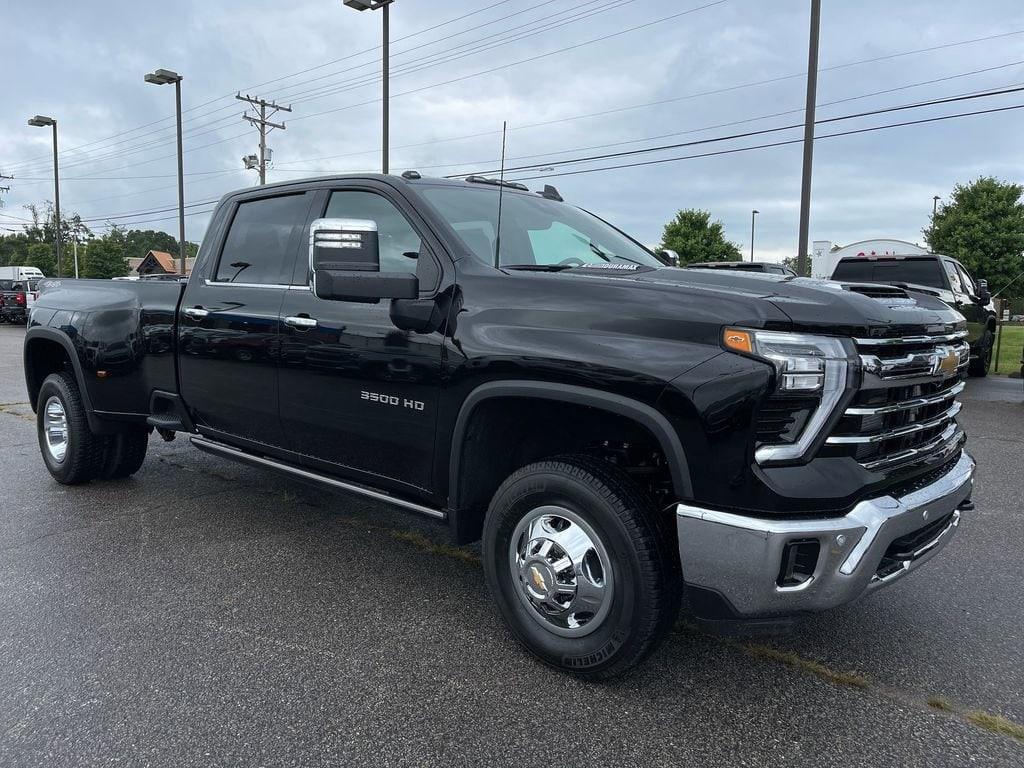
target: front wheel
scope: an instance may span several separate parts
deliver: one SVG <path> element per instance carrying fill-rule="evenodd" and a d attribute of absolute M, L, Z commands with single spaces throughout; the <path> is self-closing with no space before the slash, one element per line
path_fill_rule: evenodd
<path fill-rule="evenodd" d="M 589 679 L 606 679 L 626 672 L 654 650 L 671 627 L 678 611 L 680 578 L 675 554 L 657 529 L 654 509 L 626 474 L 604 462 L 584 456 L 571 456 L 530 464 L 510 476 L 495 493 L 484 525 L 483 549 L 486 580 L 503 617 L 518 640 L 543 661 L 555 667 Z"/>
<path fill-rule="evenodd" d="M 983 377 L 987 376 L 991 365 L 993 353 L 994 339 L 992 332 L 990 330 L 986 330 L 981 341 L 979 353 L 977 357 L 970 361 L 969 366 L 969 375 L 977 377 Z"/>

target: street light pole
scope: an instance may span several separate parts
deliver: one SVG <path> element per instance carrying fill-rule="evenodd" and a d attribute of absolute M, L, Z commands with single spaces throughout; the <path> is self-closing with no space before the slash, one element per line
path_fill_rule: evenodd
<path fill-rule="evenodd" d="M 805 115 L 805 125 L 803 145 L 803 159 L 800 210 L 799 237 L 797 260 L 799 275 L 807 274 L 807 254 L 809 234 L 809 214 L 812 170 L 818 60 L 821 0 L 811 0 L 811 6 Z"/>
<path fill-rule="evenodd" d="M 343 0 L 344 5 L 359 11 L 383 9 L 382 25 L 383 29 L 382 58 L 382 99 L 383 103 L 382 124 L 382 174 L 389 174 L 389 6 L 395 0 Z"/>
<path fill-rule="evenodd" d="M 750 257 L 750 261 L 753 262 L 754 260 L 754 247 L 755 225 L 755 218 L 759 211 L 755 209 L 756 210 L 752 210 L 751 221 L 751 236 Z"/>
<path fill-rule="evenodd" d="M 180 271 L 182 275 L 186 275 L 186 259 L 187 255 L 185 233 L 183 166 L 182 120 L 181 97 L 181 81 L 183 77 L 175 72 L 163 69 L 157 69 L 156 72 L 144 75 L 144 82 L 160 85 L 175 83 L 176 122 L 177 132 L 177 166 L 179 209 L 178 213 L 179 223 L 179 251 Z"/>
<path fill-rule="evenodd" d="M 936 215 L 937 211 L 937 206 L 938 202 L 941 198 L 937 195 L 936 195 L 934 196 L 933 197 L 933 217 Z"/>
<path fill-rule="evenodd" d="M 52 132 L 54 179 L 55 190 L 54 195 L 55 214 L 54 229 L 54 236 L 57 277 L 62 276 L 61 239 L 61 225 L 59 191 L 58 139 L 57 134 L 57 120 L 46 116 L 37 115 L 28 120 L 28 124 L 35 127 L 52 126 Z"/>

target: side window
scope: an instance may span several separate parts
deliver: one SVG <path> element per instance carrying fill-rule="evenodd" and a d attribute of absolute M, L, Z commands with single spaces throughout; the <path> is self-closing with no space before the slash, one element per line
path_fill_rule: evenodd
<path fill-rule="evenodd" d="M 964 288 L 969 295 L 976 296 L 977 294 L 977 288 L 972 278 L 963 267 L 963 266 L 957 263 L 957 268 L 961 278 Z"/>
<path fill-rule="evenodd" d="M 325 216 L 329 218 L 367 219 L 375 221 L 377 225 L 380 254 L 380 267 L 382 272 L 416 272 L 417 261 L 422 245 L 420 238 L 402 213 L 386 198 L 376 193 L 361 191 L 334 191 L 331 195 Z"/>
<path fill-rule="evenodd" d="M 953 262 L 943 260 L 943 264 L 950 282 L 951 288 L 954 293 L 964 293 L 964 289 L 957 271 L 956 266 Z"/>
<path fill-rule="evenodd" d="M 294 238 L 304 225 L 310 199 L 304 193 L 249 201 L 240 204 L 233 218 L 220 256 L 214 280 L 218 282 L 227 282 L 261 284 L 275 284 L 287 282 L 282 274 L 291 267 L 292 250 L 295 244 Z"/>

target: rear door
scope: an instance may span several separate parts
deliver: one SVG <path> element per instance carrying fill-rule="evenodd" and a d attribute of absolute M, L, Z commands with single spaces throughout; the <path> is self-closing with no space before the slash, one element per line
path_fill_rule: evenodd
<path fill-rule="evenodd" d="M 318 299 L 309 289 L 308 257 L 304 252 L 297 262 L 293 290 L 288 291 L 282 308 L 281 417 L 289 447 L 315 467 L 375 483 L 382 478 L 430 491 L 444 335 L 441 328 L 427 334 L 400 329 L 392 322 L 390 300 L 367 303 Z M 313 217 L 371 219 L 377 224 L 381 272 L 414 272 L 419 276 L 421 301 L 432 301 L 440 289 L 442 275 L 440 249 L 410 205 L 386 185 L 365 181 L 324 191 Z"/>
<path fill-rule="evenodd" d="M 192 275 L 181 303 L 179 318 L 179 366 L 182 396 L 200 430 L 231 442 L 247 442 L 279 447 L 284 443 L 278 411 L 278 365 L 280 312 L 313 194 L 300 192 L 247 198 L 235 203 L 225 236 L 218 242 L 219 251 L 203 262 L 201 274 Z"/>

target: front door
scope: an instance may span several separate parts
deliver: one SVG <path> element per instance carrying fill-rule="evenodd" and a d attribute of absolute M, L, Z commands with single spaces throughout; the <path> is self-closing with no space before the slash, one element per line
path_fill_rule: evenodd
<path fill-rule="evenodd" d="M 312 196 L 301 193 L 246 200 L 237 204 L 220 250 L 202 272 L 191 278 L 183 298 L 179 318 L 179 365 L 182 396 L 200 430 L 226 440 L 238 439 L 270 446 L 282 446 L 283 440 L 278 410 L 278 379 L 277 364 L 280 341 L 280 312 Z"/>
<path fill-rule="evenodd" d="M 946 271 L 953 296 L 952 306 L 966 318 L 969 335 L 968 339 L 973 346 L 981 339 L 985 329 L 984 318 L 984 310 L 974 301 L 973 286 L 966 285 L 956 262 L 949 259 L 943 259 L 943 265 Z"/>
<path fill-rule="evenodd" d="M 419 489 L 430 490 L 443 344 L 442 328 L 425 334 L 399 329 L 391 319 L 390 300 L 368 303 L 319 299 L 308 288 L 308 263 L 297 272 L 295 281 L 307 289 L 287 291 L 282 308 L 280 387 L 281 417 L 288 445 L 313 465 L 371 482 L 384 478 Z M 377 223 L 381 272 L 416 272 L 420 279 L 421 297 L 428 299 L 438 291 L 441 275 L 440 263 L 423 238 L 423 222 L 411 223 L 416 214 L 383 185 L 375 186 L 367 182 L 362 187 L 333 190 L 323 202 L 320 215 L 330 218 L 369 219 Z"/>

